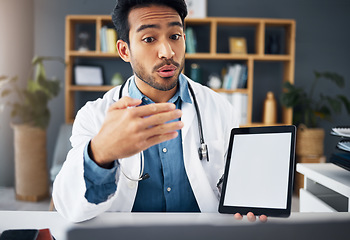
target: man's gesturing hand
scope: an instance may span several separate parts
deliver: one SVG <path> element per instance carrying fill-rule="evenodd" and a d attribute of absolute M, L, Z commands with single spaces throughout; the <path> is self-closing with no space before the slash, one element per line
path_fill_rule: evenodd
<path fill-rule="evenodd" d="M 107 166 L 114 160 L 131 156 L 154 145 L 177 137 L 178 133 L 176 131 L 183 127 L 183 123 L 179 121 L 168 123 L 167 122 L 181 117 L 182 113 L 181 110 L 176 109 L 175 105 L 171 103 L 159 103 L 136 107 L 141 104 L 141 100 L 133 99 L 129 97 L 123 97 L 117 102 L 111 105 L 107 113 L 103 124 L 99 132 L 91 141 L 91 149 L 92 157 L 97 164 L 101 166 Z"/>

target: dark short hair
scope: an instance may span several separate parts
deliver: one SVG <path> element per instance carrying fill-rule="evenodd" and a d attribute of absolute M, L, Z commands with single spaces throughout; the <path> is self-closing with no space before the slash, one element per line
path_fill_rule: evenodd
<path fill-rule="evenodd" d="M 182 21 L 184 27 L 184 20 L 187 15 L 187 8 L 186 4 L 184 0 L 117 0 L 117 1 L 112 14 L 112 20 L 117 32 L 118 39 L 124 40 L 129 45 L 129 35 L 130 27 L 128 21 L 128 16 L 130 11 L 135 8 L 146 7 L 152 5 L 160 5 L 167 6 L 177 11 Z"/>

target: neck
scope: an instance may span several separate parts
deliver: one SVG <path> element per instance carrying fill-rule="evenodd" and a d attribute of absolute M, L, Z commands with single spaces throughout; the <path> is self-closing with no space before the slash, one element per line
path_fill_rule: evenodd
<path fill-rule="evenodd" d="M 169 90 L 165 91 L 159 90 L 152 87 L 137 77 L 135 77 L 135 82 L 137 87 L 141 92 L 143 94 L 152 100 L 153 102 L 158 103 L 168 102 L 175 94 L 177 90 L 178 86 L 178 84 L 173 88 Z"/>

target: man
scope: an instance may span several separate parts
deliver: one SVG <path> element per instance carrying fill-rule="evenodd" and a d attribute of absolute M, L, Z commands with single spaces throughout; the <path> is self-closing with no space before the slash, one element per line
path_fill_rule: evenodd
<path fill-rule="evenodd" d="M 123 86 L 116 87 L 105 94 L 103 98 L 86 104 L 78 113 L 76 117 L 71 138 L 72 148 L 62 169 L 54 182 L 53 197 L 57 211 L 72 221 L 82 221 L 92 218 L 105 211 L 150 211 L 217 212 L 219 191 L 216 186 L 224 171 L 224 165 L 230 130 L 237 125 L 232 106 L 217 93 L 190 80 L 180 73 L 184 66 L 185 46 L 184 19 L 188 13 L 183 0 L 122 0 L 117 2 L 113 14 L 113 19 L 118 35 L 117 47 L 120 57 L 131 64 L 134 74 Z M 201 144 L 199 134 L 201 129 L 208 148 L 208 157 L 201 160 L 197 150 Z M 202 130 L 196 119 L 201 113 Z M 199 112 L 195 107 L 195 98 L 198 100 Z M 250 213 L 249 217 L 255 221 L 255 216 Z M 237 214 L 237 218 L 243 217 Z"/>

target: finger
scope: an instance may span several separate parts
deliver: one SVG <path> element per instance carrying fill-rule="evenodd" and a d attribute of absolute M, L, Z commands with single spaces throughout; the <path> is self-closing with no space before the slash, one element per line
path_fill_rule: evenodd
<path fill-rule="evenodd" d="M 234 215 L 235 219 L 240 220 L 244 219 L 243 218 L 243 216 L 239 213 L 237 213 Z"/>
<path fill-rule="evenodd" d="M 171 111 L 175 109 L 176 108 L 175 104 L 171 103 L 157 103 L 153 104 L 150 104 L 142 106 L 132 109 L 132 110 L 137 117 L 144 117 L 154 115 L 159 113 Z"/>
<path fill-rule="evenodd" d="M 267 222 L 267 216 L 265 215 L 261 215 L 259 218 L 260 221 L 263 222 Z"/>
<path fill-rule="evenodd" d="M 145 149 L 146 149 L 152 146 L 160 143 L 163 142 L 176 138 L 178 136 L 178 132 L 174 131 L 176 132 L 170 132 L 165 134 L 157 135 L 151 137 L 147 139 Z"/>
<path fill-rule="evenodd" d="M 135 99 L 127 96 L 124 96 L 119 100 L 111 105 L 109 109 L 109 110 L 118 109 L 124 109 L 128 107 L 134 107 L 139 105 L 143 102 L 139 99 Z"/>
<path fill-rule="evenodd" d="M 173 122 L 156 126 L 148 129 L 141 134 L 144 136 L 140 137 L 145 140 L 140 144 L 141 149 L 146 149 L 154 145 L 176 138 L 178 134 L 177 130 L 181 129 L 184 125 L 183 122 L 179 121 L 177 122 Z"/>
<path fill-rule="evenodd" d="M 158 125 L 163 124 L 172 120 L 174 120 L 180 118 L 182 115 L 182 111 L 178 109 L 176 109 L 172 111 L 155 114 L 149 117 L 144 119 L 144 123 L 146 127 L 147 128 L 151 126 L 155 126 Z"/>
<path fill-rule="evenodd" d="M 179 121 L 175 121 L 177 122 L 172 122 L 164 124 L 157 125 L 147 129 L 143 132 L 143 138 L 146 139 L 146 140 L 155 136 L 166 134 L 182 129 L 184 125 L 183 122 Z"/>
<path fill-rule="evenodd" d="M 251 222 L 255 222 L 256 220 L 256 216 L 251 212 L 250 211 L 247 215 L 248 220 Z"/>

